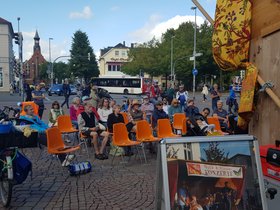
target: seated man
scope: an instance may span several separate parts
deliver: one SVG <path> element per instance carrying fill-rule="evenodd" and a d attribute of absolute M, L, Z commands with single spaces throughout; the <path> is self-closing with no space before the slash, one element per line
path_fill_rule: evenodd
<path fill-rule="evenodd" d="M 107 159 L 108 159 L 108 157 L 104 152 L 104 150 L 108 140 L 109 134 L 107 131 L 104 131 L 99 128 L 98 121 L 95 116 L 92 110 L 93 105 L 90 101 L 86 101 L 84 104 L 84 112 L 81 112 L 78 117 L 78 123 L 80 132 L 84 135 L 88 137 L 92 138 L 92 142 L 94 146 L 95 152 L 95 158 L 100 160 Z M 98 146 L 98 136 L 102 136 L 103 140 L 100 149 Z"/>
<path fill-rule="evenodd" d="M 186 117 L 190 117 L 194 116 L 194 115 L 199 113 L 199 109 L 195 106 L 194 101 L 193 99 L 190 99 L 187 104 L 187 106 L 184 111 L 185 111 Z"/>
<path fill-rule="evenodd" d="M 222 131 L 227 131 L 228 129 L 228 114 L 226 110 L 224 109 L 223 108 L 223 103 L 220 99 L 217 103 L 217 109 L 213 112 L 213 116 L 214 116 L 218 117 Z"/>

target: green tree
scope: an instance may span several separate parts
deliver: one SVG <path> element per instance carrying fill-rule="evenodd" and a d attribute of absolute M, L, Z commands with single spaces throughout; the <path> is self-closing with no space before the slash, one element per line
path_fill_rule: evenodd
<path fill-rule="evenodd" d="M 71 73 L 76 77 L 84 78 L 87 83 L 89 81 L 91 77 L 94 77 L 99 75 L 99 71 L 95 55 L 88 39 L 88 37 L 86 33 L 79 30 L 75 32 L 73 37 L 72 44 L 70 52 L 71 53 L 71 57 L 69 61 L 70 69 L 70 73 Z"/>
<path fill-rule="evenodd" d="M 57 78 L 59 83 L 63 80 L 62 79 L 68 78 L 72 79 L 74 78 L 71 78 L 71 73 L 69 69 L 69 64 L 62 62 L 57 62 L 59 63 L 54 63 L 53 65 L 54 77 Z"/>
<path fill-rule="evenodd" d="M 40 80 L 44 81 L 49 82 L 48 73 L 47 74 L 48 64 L 50 63 L 46 62 L 44 63 L 39 65 L 39 80 Z"/>
<path fill-rule="evenodd" d="M 203 149 L 205 153 L 206 157 L 206 160 L 203 159 L 203 161 L 212 162 L 220 163 L 224 163 L 228 161 L 228 159 L 229 153 L 225 154 L 224 150 L 219 148 L 219 143 L 217 142 L 211 142 L 210 144 L 209 142 L 209 147 L 207 149 Z"/>

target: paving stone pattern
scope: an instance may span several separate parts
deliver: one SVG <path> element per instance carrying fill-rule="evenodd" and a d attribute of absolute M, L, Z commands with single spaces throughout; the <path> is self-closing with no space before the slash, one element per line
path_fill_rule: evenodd
<path fill-rule="evenodd" d="M 148 164 L 141 164 L 139 158 L 132 157 L 128 163 L 122 163 L 121 157 L 116 157 L 112 166 L 111 161 L 112 156 L 107 160 L 95 160 L 93 157 L 93 147 L 89 151 L 91 155 L 90 161 L 92 165 L 92 172 L 78 176 L 70 176 L 67 169 L 60 165 L 56 157 L 48 154 L 45 147 L 43 150 L 37 148 L 23 149 L 23 151 L 33 164 L 33 169 L 32 180 L 29 176 L 26 181 L 22 184 L 14 186 L 12 199 L 10 209 L 34 209 L 38 210 L 45 209 L 77 209 L 81 210 L 96 209 L 155 209 L 155 193 L 156 171 L 156 157 L 148 155 Z M 76 161 L 84 161 L 88 159 L 84 150 L 77 154 Z"/>

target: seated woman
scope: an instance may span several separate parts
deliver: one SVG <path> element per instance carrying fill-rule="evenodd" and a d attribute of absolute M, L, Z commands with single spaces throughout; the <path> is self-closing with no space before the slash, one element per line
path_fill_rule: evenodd
<path fill-rule="evenodd" d="M 38 139 L 39 139 L 42 144 L 47 146 L 47 140 L 45 131 L 49 128 L 48 125 L 43 122 L 38 116 L 34 114 L 34 110 L 32 106 L 30 105 L 28 105 L 24 107 L 24 111 L 26 112 L 26 115 L 20 116 L 20 120 L 21 119 L 25 120 L 31 123 L 30 126 L 30 128 L 36 131 L 38 131 L 39 135 Z M 73 160 L 75 156 L 73 155 L 68 155 L 67 159 L 65 154 L 59 154 L 58 157 L 60 160 L 62 164 L 62 166 L 67 166 L 70 164 L 71 160 Z"/>
<path fill-rule="evenodd" d="M 112 113 L 112 109 L 109 105 L 109 100 L 105 98 L 104 97 L 101 101 L 100 107 L 99 107 L 97 111 L 100 117 L 100 118 L 99 122 L 107 128 L 107 124 L 108 116 Z"/>
<path fill-rule="evenodd" d="M 74 97 L 72 100 L 72 104 L 70 105 L 70 109 L 69 111 L 71 120 L 73 125 L 77 128 L 78 128 L 77 113 L 79 109 L 80 103 L 80 98 L 78 97 Z"/>
<path fill-rule="evenodd" d="M 179 106 L 179 102 L 178 99 L 173 99 L 169 108 L 168 109 L 168 113 L 171 123 L 173 122 L 173 117 L 175 113 L 183 113 L 183 111 L 180 105 Z"/>
<path fill-rule="evenodd" d="M 30 126 L 30 128 L 39 132 L 40 134 L 45 133 L 45 132 L 48 127 L 48 125 L 43 122 L 38 116 L 34 114 L 34 110 L 32 106 L 30 105 L 28 105 L 24 107 L 24 111 L 26 112 L 26 115 L 20 116 L 20 119 L 23 119 L 32 123 Z"/>
<path fill-rule="evenodd" d="M 49 118 L 49 124 L 48 122 L 49 127 L 57 126 L 57 119 L 60 115 L 64 115 L 64 111 L 63 110 L 60 106 L 58 102 L 59 101 L 54 101 L 52 104 L 52 108 L 50 109 Z"/>

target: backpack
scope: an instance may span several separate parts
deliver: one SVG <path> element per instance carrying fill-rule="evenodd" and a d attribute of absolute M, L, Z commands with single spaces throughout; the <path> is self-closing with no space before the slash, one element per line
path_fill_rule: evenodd
<path fill-rule="evenodd" d="M 17 152 L 14 162 L 13 161 L 14 167 L 14 176 L 15 184 L 19 184 L 23 183 L 26 179 L 30 171 L 32 177 L 32 164 L 30 160 L 28 158 L 18 151 Z"/>

